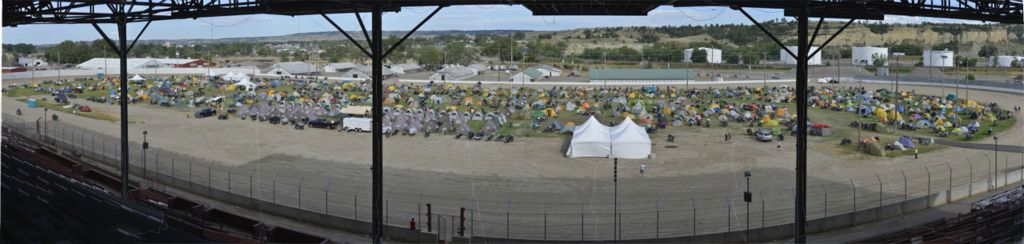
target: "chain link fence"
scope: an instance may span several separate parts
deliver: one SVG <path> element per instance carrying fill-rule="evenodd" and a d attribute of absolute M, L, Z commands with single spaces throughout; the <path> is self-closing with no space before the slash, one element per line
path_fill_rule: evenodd
<path fill-rule="evenodd" d="M 497 193 L 480 197 L 453 186 L 447 195 L 426 195 L 404 186 L 420 184 L 436 184 L 441 187 L 473 184 L 462 179 L 429 180 L 430 176 L 412 177 L 397 169 L 385 171 L 385 220 L 390 232 L 410 229 L 410 220 L 415 219 L 417 232 L 431 233 L 438 239 L 452 238 L 585 241 L 622 239 L 627 240 L 725 240 L 748 241 L 777 239 L 788 235 L 794 219 L 794 188 L 755 191 L 751 202 L 744 202 L 742 192 L 721 191 L 720 197 L 673 192 L 656 197 L 640 197 L 635 193 L 619 197 L 617 214 L 612 196 L 597 197 L 587 202 L 554 198 L 535 201 L 512 197 L 532 194 L 528 192 L 505 195 Z M 168 186 L 239 206 L 360 233 L 368 233 L 371 214 L 370 170 L 362 166 L 341 166 L 335 171 L 324 171 L 311 174 L 265 165 L 261 162 L 233 166 L 154 146 L 147 148 L 133 141 L 129 146 L 132 177 L 146 185 L 158 188 Z M 959 158 L 949 158 L 919 167 L 846 180 L 830 179 L 825 183 L 808 186 L 808 231 L 813 233 L 896 216 L 989 191 L 998 187 L 1018 183 L 1024 176 L 1024 158 L 1018 153 L 978 151 Z M 116 172 L 120 166 L 120 140 L 116 137 L 64 123 L 4 114 L 3 126 L 15 132 L 38 140 L 48 147 L 78 157 L 84 161 Z M 296 160 L 302 157 L 285 155 L 268 157 L 260 160 Z M 639 179 L 620 179 L 619 185 L 636 184 Z M 606 192 L 611 185 L 602 185 L 594 191 Z M 655 178 L 649 180 L 648 184 L 659 184 Z"/>

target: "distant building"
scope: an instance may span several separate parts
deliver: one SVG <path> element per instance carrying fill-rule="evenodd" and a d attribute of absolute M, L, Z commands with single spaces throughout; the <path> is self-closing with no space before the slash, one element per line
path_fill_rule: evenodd
<path fill-rule="evenodd" d="M 423 70 L 423 69 L 420 65 L 411 63 L 404 63 L 402 64 L 394 64 L 389 66 L 388 69 L 397 74 L 405 74 L 419 72 Z"/>
<path fill-rule="evenodd" d="M 428 78 L 431 80 L 461 80 L 469 78 L 477 75 L 477 70 L 464 66 L 449 66 L 433 74 Z"/>
<path fill-rule="evenodd" d="M 722 50 L 713 48 L 700 47 L 695 50 L 699 51 L 703 51 L 707 54 L 706 57 L 705 63 L 718 64 L 722 63 Z M 689 49 L 684 49 L 684 62 L 688 63 L 692 63 L 693 61 L 692 59 L 695 49 L 691 48 L 687 48 Z"/>
<path fill-rule="evenodd" d="M 1014 67 L 1014 62 L 1017 62 L 1017 65 L 1024 65 L 1024 56 L 1007 56 L 995 56 L 989 57 L 988 64 L 989 67 Z"/>
<path fill-rule="evenodd" d="M 513 75 L 512 76 L 509 81 L 518 83 L 538 81 L 544 77 L 543 73 L 537 69 L 533 68 L 529 68 L 521 72 L 519 72 Z"/>
<path fill-rule="evenodd" d="M 953 51 L 944 50 L 940 51 L 936 50 L 925 50 L 922 54 L 922 63 L 927 67 L 953 67 L 954 65 L 955 55 Z"/>
<path fill-rule="evenodd" d="M 692 71 L 688 69 L 592 69 L 589 73 L 590 82 L 640 82 L 663 81 L 683 81 L 692 79 L 693 75 Z"/>
<path fill-rule="evenodd" d="M 94 58 L 79 64 L 76 67 L 80 69 L 116 71 L 120 70 L 120 59 L 110 58 Z M 154 59 L 146 58 L 129 58 L 127 61 L 127 70 L 140 69 L 147 69 L 167 67 Z"/>
<path fill-rule="evenodd" d="M 874 65 L 876 59 L 885 60 L 882 65 L 888 65 L 888 55 L 889 49 L 884 47 L 877 47 L 868 46 L 864 47 L 852 47 L 852 64 L 857 65 Z"/>
<path fill-rule="evenodd" d="M 490 69 L 488 67 L 482 64 L 472 64 L 466 67 L 475 70 L 477 75 L 479 75 Z"/>
<path fill-rule="evenodd" d="M 22 58 L 18 58 L 18 65 L 24 67 L 45 67 L 49 66 L 49 64 L 41 59 L 34 58 L 30 57 L 20 57 Z"/>
<path fill-rule="evenodd" d="M 548 65 L 541 64 L 539 65 L 533 66 L 532 68 L 537 70 L 543 73 L 544 76 L 551 77 L 560 77 L 563 71 L 561 69 Z"/>
<path fill-rule="evenodd" d="M 316 74 L 319 70 L 312 64 L 301 62 L 284 62 L 278 63 L 270 67 L 268 71 L 263 73 L 272 75 L 289 76 L 312 75 Z"/>
<path fill-rule="evenodd" d="M 325 65 L 323 69 L 325 73 L 344 73 L 356 67 L 357 65 L 353 63 L 349 62 L 344 62 L 340 63 L 332 63 Z"/>
<path fill-rule="evenodd" d="M 372 67 L 367 65 L 357 65 L 357 66 L 343 73 L 340 77 L 345 78 L 358 79 L 365 80 L 372 79 Z M 397 76 L 399 74 L 394 72 L 389 69 L 382 69 L 382 78 L 386 80 Z"/>
<path fill-rule="evenodd" d="M 797 65 L 797 59 L 790 55 L 786 50 L 787 49 L 791 51 L 794 55 L 798 53 L 798 46 L 786 46 L 785 49 L 780 49 L 780 60 L 783 64 L 792 65 Z M 818 52 L 818 53 L 811 57 L 808 61 L 807 65 L 822 65 L 822 57 L 821 59 L 822 52 Z M 820 47 L 814 46 L 809 48 L 809 52 L 813 52 L 813 51 L 818 49 Z"/>

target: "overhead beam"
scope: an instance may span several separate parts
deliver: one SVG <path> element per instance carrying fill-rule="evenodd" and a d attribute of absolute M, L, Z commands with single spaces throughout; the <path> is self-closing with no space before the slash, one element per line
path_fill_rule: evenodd
<path fill-rule="evenodd" d="M 372 57 L 372 54 L 365 49 L 362 45 L 353 38 L 344 30 L 339 26 L 330 18 L 326 15 L 326 14 L 322 13 L 320 14 L 338 31 L 344 36 L 362 52 L 368 57 Z"/>
<path fill-rule="evenodd" d="M 439 6 L 420 22 L 411 30 L 404 35 L 398 42 L 394 44 L 383 54 L 383 58 L 386 58 L 393 51 L 398 47 L 408 38 L 414 33 L 424 24 L 428 21 L 445 6 Z"/>
<path fill-rule="evenodd" d="M 783 43 L 755 19 L 748 13 L 742 8 L 735 8 L 738 10 L 759 28 L 763 33 L 767 35 L 788 54 L 795 59 L 799 57 L 787 48 L 785 44 Z"/>

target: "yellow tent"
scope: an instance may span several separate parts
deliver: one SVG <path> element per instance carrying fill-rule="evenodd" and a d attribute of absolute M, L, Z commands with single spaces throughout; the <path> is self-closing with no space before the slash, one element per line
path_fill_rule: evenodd
<path fill-rule="evenodd" d="M 886 114 L 884 110 L 880 108 L 876 108 L 874 112 L 874 115 L 881 118 L 885 118 L 886 116 Z"/>
<path fill-rule="evenodd" d="M 784 108 L 777 108 L 775 111 L 775 116 L 777 117 L 781 117 L 785 115 L 786 113 L 786 109 Z"/>
<path fill-rule="evenodd" d="M 558 115 L 558 114 L 555 110 L 551 108 L 548 108 L 541 111 L 547 116 L 550 117 L 557 117 Z"/>
<path fill-rule="evenodd" d="M 772 120 L 768 119 L 767 122 L 764 122 L 765 125 L 770 127 L 774 127 L 779 125 L 779 122 L 775 120 Z"/>
<path fill-rule="evenodd" d="M 574 122 L 570 121 L 568 122 L 567 122 L 563 125 L 566 126 L 575 126 L 576 124 Z"/>

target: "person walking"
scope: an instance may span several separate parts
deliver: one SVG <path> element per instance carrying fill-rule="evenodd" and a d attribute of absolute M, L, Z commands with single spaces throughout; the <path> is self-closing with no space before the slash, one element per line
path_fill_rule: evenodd
<path fill-rule="evenodd" d="M 781 151 L 781 140 L 778 140 L 777 143 L 777 151 Z"/>
<path fill-rule="evenodd" d="M 646 164 L 642 162 L 641 161 L 640 168 L 640 172 L 641 176 L 644 176 L 645 174 L 646 168 Z"/>
<path fill-rule="evenodd" d="M 914 149 L 914 153 L 915 159 L 919 159 L 919 153 L 918 148 L 915 147 Z"/>

